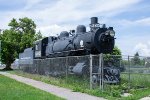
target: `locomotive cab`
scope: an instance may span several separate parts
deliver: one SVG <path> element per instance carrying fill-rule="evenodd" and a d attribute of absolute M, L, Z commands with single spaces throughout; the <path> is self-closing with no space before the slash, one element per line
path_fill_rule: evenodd
<path fill-rule="evenodd" d="M 34 42 L 34 56 L 35 60 L 37 58 L 44 58 L 45 56 L 46 47 L 48 43 L 48 37 L 45 37 L 45 38 L 38 40 Z"/>

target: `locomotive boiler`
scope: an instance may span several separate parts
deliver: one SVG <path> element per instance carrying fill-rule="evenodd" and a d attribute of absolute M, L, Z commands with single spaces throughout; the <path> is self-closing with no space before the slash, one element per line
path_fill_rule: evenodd
<path fill-rule="evenodd" d="M 92 54 L 96 54 L 105 53 L 103 54 L 111 53 L 113 50 L 115 42 L 115 37 L 114 39 L 115 33 L 112 26 L 107 28 L 105 24 L 99 24 L 98 22 L 98 18 L 96 17 L 92 17 L 91 20 L 90 27 L 90 31 L 88 32 L 86 31 L 86 27 L 83 25 L 81 25 L 77 26 L 76 31 L 76 32 L 73 30 L 70 32 L 65 31 L 61 32 L 59 36 L 57 37 L 51 36 L 35 42 L 35 48 L 34 46 L 35 52 L 35 58 L 51 57 L 66 56 L 76 56 Z"/>

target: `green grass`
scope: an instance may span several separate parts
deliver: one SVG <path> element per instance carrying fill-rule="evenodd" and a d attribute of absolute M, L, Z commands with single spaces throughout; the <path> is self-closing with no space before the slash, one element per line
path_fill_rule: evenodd
<path fill-rule="evenodd" d="M 68 75 L 68 76 L 67 78 L 63 76 L 61 77 L 51 77 L 42 75 L 34 74 L 25 73 L 21 71 L 10 71 L 10 73 L 15 74 L 22 76 L 23 76 L 37 80 L 42 81 L 46 83 L 56 85 L 62 87 L 68 88 L 73 90 L 74 91 L 80 91 L 84 92 L 85 90 L 85 89 L 89 88 L 90 85 L 89 80 L 88 78 L 84 77 L 76 76 L 72 75 Z"/>
<path fill-rule="evenodd" d="M 122 98 L 121 100 L 138 100 L 143 97 L 149 96 L 150 94 L 150 88 L 145 89 L 143 90 L 144 89 L 138 90 L 131 89 L 130 93 L 132 94 L 132 95 L 126 98 Z"/>
<path fill-rule="evenodd" d="M 22 83 L 16 81 L 7 77 L 0 75 L 0 100 L 63 100 L 63 99 L 49 93 L 35 88 Z"/>
<path fill-rule="evenodd" d="M 131 87 L 131 88 L 142 87 L 146 88 L 149 87 L 150 87 L 150 74 L 145 74 L 135 73 L 131 73 L 130 76 L 130 82 L 129 80 Z M 129 74 L 127 73 L 122 73 L 121 76 L 123 80 L 124 84 L 126 82 L 128 82 L 129 78 Z"/>
<path fill-rule="evenodd" d="M 137 100 L 143 97 L 150 95 L 150 75 L 132 74 L 131 73 L 131 78 L 132 80 L 130 86 L 131 86 L 129 91 L 128 85 L 129 87 L 128 80 L 128 74 L 121 74 L 122 79 L 121 84 L 117 85 L 106 85 L 105 83 L 105 91 L 103 91 L 103 92 L 99 90 L 99 87 L 95 87 L 97 88 L 95 89 L 90 90 L 89 88 L 90 84 L 89 83 L 89 79 L 85 77 L 80 77 L 72 75 L 68 75 L 68 77 L 56 77 L 58 78 L 51 77 L 35 74 L 23 73 L 25 72 L 19 71 L 13 71 L 9 72 L 11 73 L 23 76 L 37 80 L 45 82 L 49 84 L 51 84 L 67 88 L 72 89 L 74 91 L 76 91 L 90 94 L 95 96 L 102 97 L 106 98 L 110 100 Z M 132 94 L 132 96 L 128 97 L 121 97 L 121 93 L 123 93 L 124 92 L 128 92 Z M 138 86 L 144 86 L 144 88 L 138 88 Z"/>

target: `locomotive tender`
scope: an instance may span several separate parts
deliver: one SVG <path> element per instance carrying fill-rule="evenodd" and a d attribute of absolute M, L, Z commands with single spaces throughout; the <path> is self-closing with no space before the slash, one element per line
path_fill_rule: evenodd
<path fill-rule="evenodd" d="M 29 59 L 23 59 L 25 58 L 41 59 L 58 57 L 75 56 L 87 55 L 92 54 L 101 54 L 99 53 L 107 54 L 111 53 L 113 50 L 115 42 L 115 32 L 113 29 L 113 27 L 109 27 L 107 28 L 105 24 L 99 24 L 98 22 L 98 18 L 96 17 L 92 17 L 91 20 L 90 27 L 90 31 L 88 32 L 86 31 L 86 27 L 83 25 L 78 25 L 75 32 L 75 30 L 73 30 L 69 31 L 71 32 L 63 31 L 62 31 L 58 37 L 54 36 L 52 36 L 46 37 L 40 40 L 35 41 L 32 50 L 31 49 L 31 48 L 25 51 L 31 50 L 28 52 L 32 53 L 31 57 L 28 55 L 21 53 L 19 54 L 25 56 L 20 56 L 19 60 L 20 59 L 22 59 L 26 60 L 27 62 L 31 60 Z M 110 83 L 118 83 L 120 80 L 120 73 L 118 69 L 105 66 L 104 71 L 104 80 Z M 72 68 L 71 72 L 72 72 L 79 75 L 83 75 L 84 72 L 87 67 L 86 63 L 80 62 L 79 62 Z M 99 71 L 98 66 L 93 69 L 96 73 Z M 34 62 L 33 65 L 34 67 Z"/>

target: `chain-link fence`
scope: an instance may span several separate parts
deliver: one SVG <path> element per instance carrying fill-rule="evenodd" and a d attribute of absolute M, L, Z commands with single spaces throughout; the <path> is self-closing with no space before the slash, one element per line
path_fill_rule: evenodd
<path fill-rule="evenodd" d="M 132 89 L 133 88 L 145 88 L 150 87 L 150 66 L 149 64 L 150 62 L 149 62 L 147 57 L 137 56 L 138 57 L 134 56 L 128 56 L 128 62 L 125 61 L 127 60 L 122 60 L 122 62 L 124 65 L 125 67 L 126 65 L 125 70 L 122 74 L 123 79 L 129 78 L 128 79 L 128 86 L 129 84 L 128 88 Z"/>
<path fill-rule="evenodd" d="M 90 89 L 99 89 L 103 91 L 110 91 L 114 90 L 114 86 L 116 89 L 116 87 L 120 89 L 125 92 L 129 90 L 129 89 L 138 88 L 145 88 L 150 87 L 150 59 L 147 57 L 124 56 L 116 55 L 105 55 L 101 54 L 99 55 L 95 55 L 79 56 L 59 57 L 55 58 L 39 59 L 35 59 L 34 58 L 33 63 L 27 64 L 24 63 L 20 64 L 20 68 L 25 72 L 30 72 L 28 73 L 36 74 L 45 75 L 49 77 L 52 77 L 58 80 L 59 79 L 60 84 L 65 84 L 71 87 L 78 89 L 85 89 L 83 90 Z"/>
<path fill-rule="evenodd" d="M 114 67 L 118 68 L 120 72 L 120 77 L 119 81 L 120 80 L 119 84 L 115 85 L 115 86 L 111 84 L 112 85 L 108 84 L 107 85 L 104 81 L 104 90 L 108 91 L 108 90 L 112 91 L 116 89 L 120 89 L 120 92 L 127 92 L 131 90 L 132 89 L 141 89 L 150 87 L 150 61 L 149 57 L 139 56 L 126 56 L 120 55 L 122 56 L 116 55 L 103 55 L 103 66 Z"/>
<path fill-rule="evenodd" d="M 83 88 L 90 88 L 89 74 L 90 74 L 89 68 L 90 64 L 89 65 L 90 61 L 89 56 L 71 56 L 69 57 L 59 57 L 55 58 L 39 59 L 35 59 L 33 60 L 33 64 L 20 64 L 20 68 L 25 72 L 28 72 L 33 74 L 37 74 L 44 75 L 55 78 L 56 80 L 56 78 L 60 80 L 66 84 L 71 85 L 75 85 L 77 89 L 79 87 Z"/>

